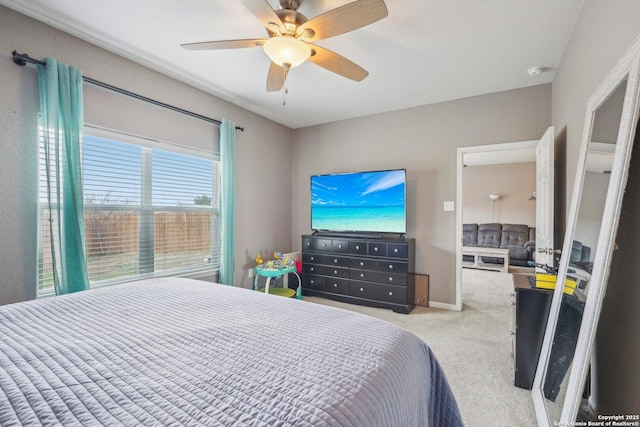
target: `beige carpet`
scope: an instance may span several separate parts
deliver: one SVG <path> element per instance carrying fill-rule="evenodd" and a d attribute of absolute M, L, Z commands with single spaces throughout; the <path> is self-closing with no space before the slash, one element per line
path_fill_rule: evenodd
<path fill-rule="evenodd" d="M 517 388 L 513 385 L 514 379 L 511 332 L 512 328 L 512 310 L 510 293 L 513 292 L 511 275 L 487 271 L 463 269 L 463 312 L 455 312 L 425 307 L 417 307 L 408 315 L 399 314 L 387 309 L 379 309 L 346 304 L 309 296 L 305 300 L 339 307 L 359 312 L 389 321 L 417 335 L 431 347 L 444 369 L 459 406 L 466 426 L 536 426 L 530 391 Z"/>

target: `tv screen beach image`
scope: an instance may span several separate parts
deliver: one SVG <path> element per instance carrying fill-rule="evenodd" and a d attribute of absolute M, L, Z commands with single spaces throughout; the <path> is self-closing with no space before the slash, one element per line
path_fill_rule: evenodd
<path fill-rule="evenodd" d="M 329 175 L 319 175 L 311 177 L 311 203 L 312 229 L 317 230 L 346 231 L 360 231 L 402 233 L 406 233 L 406 175 L 404 170 L 392 170 Z"/>

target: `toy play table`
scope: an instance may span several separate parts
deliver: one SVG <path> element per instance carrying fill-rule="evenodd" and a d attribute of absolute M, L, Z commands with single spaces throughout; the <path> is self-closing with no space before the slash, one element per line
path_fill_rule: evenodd
<path fill-rule="evenodd" d="M 254 267 L 255 276 L 253 290 L 259 290 L 258 285 L 259 277 L 266 277 L 264 292 L 282 296 L 291 297 L 296 296 L 296 298 L 301 299 L 302 298 L 301 287 L 301 280 L 294 265 L 283 269 L 266 268 Z M 269 289 L 271 279 L 283 276 L 290 273 L 294 273 L 298 280 L 298 284 L 297 291 L 287 288 L 275 288 Z"/>

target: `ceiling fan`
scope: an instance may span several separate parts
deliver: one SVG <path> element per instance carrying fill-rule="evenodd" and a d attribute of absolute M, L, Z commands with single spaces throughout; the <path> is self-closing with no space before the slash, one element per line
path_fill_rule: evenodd
<path fill-rule="evenodd" d="M 309 20 L 297 10 L 303 0 L 278 0 L 280 9 L 274 10 L 266 0 L 239 0 L 265 26 L 269 38 L 213 41 L 182 44 L 183 48 L 189 50 L 212 50 L 262 47 L 272 61 L 267 76 L 267 91 L 279 91 L 284 85 L 289 69 L 298 66 L 307 60 L 327 70 L 355 81 L 360 81 L 368 76 L 368 72 L 353 62 L 331 51 L 313 44 L 314 42 L 358 29 L 384 18 L 389 14 L 383 0 L 357 0 L 334 9 Z"/>

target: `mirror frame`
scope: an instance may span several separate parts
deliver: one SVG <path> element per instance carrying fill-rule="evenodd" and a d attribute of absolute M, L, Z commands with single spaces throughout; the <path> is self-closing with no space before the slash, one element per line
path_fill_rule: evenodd
<path fill-rule="evenodd" d="M 571 202 L 557 279 L 532 389 L 532 397 L 538 426 L 568 425 L 576 419 L 589 366 L 599 319 L 608 279 L 624 192 L 627 181 L 632 148 L 639 114 L 639 99 L 640 37 L 638 37 L 588 100 Z M 550 420 L 544 395 L 544 382 L 560 309 L 563 292 L 582 193 L 589 145 L 596 111 L 626 78 L 627 83 L 611 175 L 594 260 L 593 268 L 587 291 L 587 296 L 572 365 L 568 373 L 569 377 L 560 420 Z"/>

